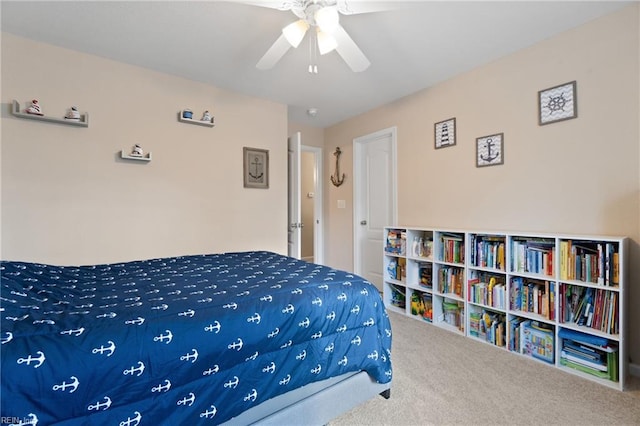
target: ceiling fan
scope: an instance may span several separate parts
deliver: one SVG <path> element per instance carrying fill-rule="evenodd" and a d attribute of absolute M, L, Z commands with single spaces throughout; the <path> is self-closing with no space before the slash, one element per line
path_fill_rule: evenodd
<path fill-rule="evenodd" d="M 291 10 L 299 19 L 284 27 L 281 34 L 255 66 L 259 69 L 265 70 L 272 68 L 284 55 L 292 47 L 297 48 L 307 32 L 312 31 L 311 36 L 315 38 L 320 56 L 335 50 L 355 73 L 366 70 L 371 63 L 346 31 L 340 24 L 340 15 L 349 15 L 353 14 L 389 10 L 389 5 L 382 2 L 372 2 L 337 0 L 283 0 L 281 1 L 241 1 L 244 3 L 286 11 Z M 312 72 L 312 65 L 308 71 Z"/>

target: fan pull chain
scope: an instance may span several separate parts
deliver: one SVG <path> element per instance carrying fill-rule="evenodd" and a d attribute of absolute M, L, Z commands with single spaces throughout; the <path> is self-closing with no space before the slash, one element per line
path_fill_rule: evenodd
<path fill-rule="evenodd" d="M 317 39 L 316 41 L 317 36 L 315 32 L 311 32 L 309 39 L 309 61 L 308 72 L 311 74 L 318 74 L 317 57 Z"/>

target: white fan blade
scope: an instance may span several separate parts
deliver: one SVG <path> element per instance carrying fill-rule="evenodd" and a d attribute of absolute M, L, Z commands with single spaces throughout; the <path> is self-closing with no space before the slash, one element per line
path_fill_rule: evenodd
<path fill-rule="evenodd" d="M 336 50 L 354 72 L 360 72 L 365 70 L 369 67 L 370 62 L 352 39 L 340 24 L 333 35 L 337 42 Z"/>
<path fill-rule="evenodd" d="M 223 0 L 225 1 L 234 3 L 238 3 L 269 8 L 284 11 L 298 8 L 299 9 L 304 9 L 304 0 L 263 0 L 265 1 L 257 0 Z"/>
<path fill-rule="evenodd" d="M 387 11 L 400 8 L 399 3 L 394 1 L 369 1 L 337 0 L 336 3 L 338 10 L 341 14 L 347 15 Z"/>
<path fill-rule="evenodd" d="M 256 65 L 257 69 L 266 70 L 272 68 L 284 55 L 291 47 L 291 46 L 282 33 L 280 36 L 273 44 Z"/>

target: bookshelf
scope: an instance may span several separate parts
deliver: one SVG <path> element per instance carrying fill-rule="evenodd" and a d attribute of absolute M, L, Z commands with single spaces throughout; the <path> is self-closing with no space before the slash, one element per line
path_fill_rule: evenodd
<path fill-rule="evenodd" d="M 623 390 L 628 367 L 626 341 L 627 237 L 495 232 L 409 227 L 384 227 L 384 282 L 383 299 L 388 309 L 520 356 L 525 356 L 539 362 L 618 390 Z"/>

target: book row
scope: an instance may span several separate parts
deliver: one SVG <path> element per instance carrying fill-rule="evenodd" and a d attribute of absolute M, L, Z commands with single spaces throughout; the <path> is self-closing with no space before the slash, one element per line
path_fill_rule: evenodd
<path fill-rule="evenodd" d="M 554 276 L 555 242 L 549 239 L 535 238 L 537 239 L 527 239 L 523 240 L 517 239 L 512 239 L 511 250 L 511 271 L 516 272 L 539 274 L 550 276 Z"/>
<path fill-rule="evenodd" d="M 513 313 L 525 313 L 537 315 L 546 320 L 553 321 L 557 318 L 556 309 L 560 312 L 559 319 L 561 323 L 571 323 L 614 335 L 619 334 L 619 291 L 563 283 L 559 286 L 555 281 L 521 277 L 511 277 L 507 286 L 504 281 L 505 276 L 470 269 L 467 284 L 467 295 L 464 294 L 464 268 L 446 265 L 442 265 L 437 268 L 437 292 L 442 295 L 456 296 L 469 302 L 501 310 L 509 309 Z M 407 260 L 403 258 L 392 258 L 388 264 L 386 277 L 405 283 L 406 279 Z M 433 290 L 433 269 L 431 264 L 421 263 L 418 270 L 418 284 L 426 290 Z"/>
<path fill-rule="evenodd" d="M 497 276 L 492 274 L 480 273 L 476 271 L 471 271 L 469 276 L 473 276 L 468 281 L 468 301 L 473 303 L 496 308 L 502 310 L 506 309 L 506 286 L 504 282 L 504 277 Z"/>
<path fill-rule="evenodd" d="M 473 266 L 496 269 L 504 271 L 506 267 L 505 258 L 505 242 L 503 237 L 498 237 L 473 234 L 470 238 L 471 262 Z"/>
<path fill-rule="evenodd" d="M 555 282 L 544 280 L 527 279 L 520 277 L 513 277 L 511 281 L 509 300 L 510 310 L 532 313 L 539 315 L 550 320 L 555 320 Z"/>
<path fill-rule="evenodd" d="M 508 264 L 510 272 L 537 274 L 553 277 L 555 273 L 556 262 L 559 262 L 559 279 L 580 281 L 607 286 L 618 286 L 620 279 L 619 244 L 612 242 L 604 242 L 585 240 L 562 239 L 558 241 L 559 254 L 556 254 L 556 241 L 551 238 L 533 238 L 515 237 L 510 240 L 510 256 Z M 505 236 L 469 234 L 469 246 L 470 264 L 477 267 L 506 271 L 507 259 Z M 449 233 L 443 232 L 438 234 L 437 261 L 460 264 L 465 262 L 465 235 L 460 233 Z M 410 250 L 413 257 L 431 259 L 434 248 L 434 233 L 424 233 L 419 236 L 414 234 Z M 405 256 L 407 252 L 407 232 L 403 230 L 388 230 L 385 241 L 385 253 Z"/>
<path fill-rule="evenodd" d="M 571 285 L 565 285 L 560 287 L 559 309 L 562 315 L 561 320 L 564 323 L 572 323 L 594 329 L 609 334 L 619 334 L 619 293 L 614 291 Z"/>
<path fill-rule="evenodd" d="M 440 247 L 441 247 L 440 257 L 443 261 L 453 263 L 464 263 L 464 237 L 459 234 L 442 234 Z"/>
<path fill-rule="evenodd" d="M 619 248 L 613 243 L 586 241 L 580 241 L 564 240 L 560 242 L 560 279 L 567 280 L 575 280 L 589 282 L 607 286 L 617 286 L 619 283 Z"/>

